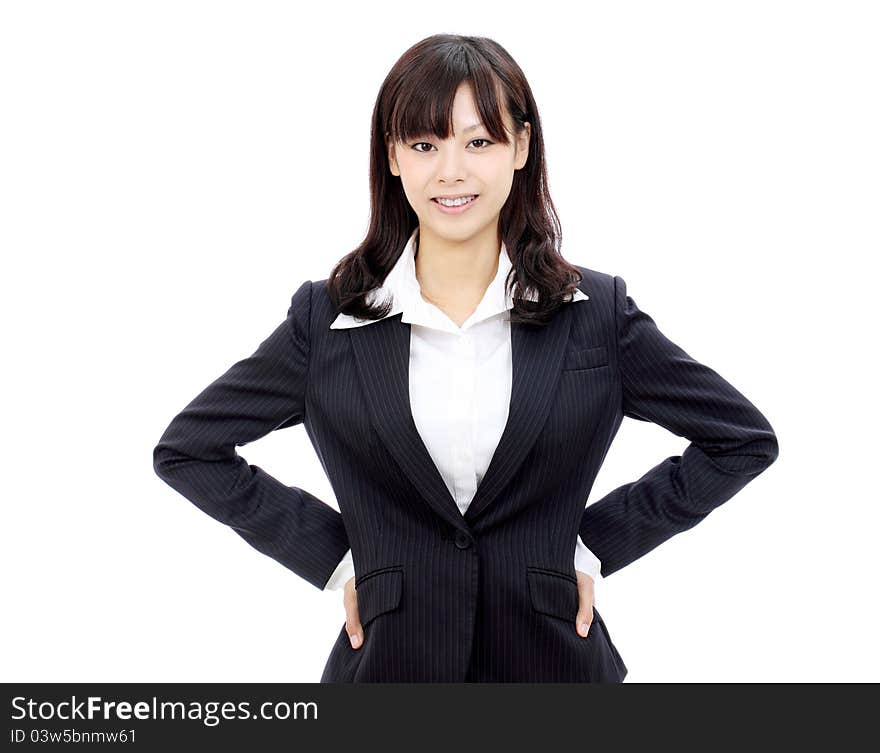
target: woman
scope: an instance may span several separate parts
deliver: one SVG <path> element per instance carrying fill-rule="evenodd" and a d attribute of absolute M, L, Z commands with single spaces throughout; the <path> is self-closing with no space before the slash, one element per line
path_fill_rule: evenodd
<path fill-rule="evenodd" d="M 566 262 L 559 252 L 559 226 L 547 188 L 542 130 L 535 100 L 520 68 L 500 45 L 486 38 L 436 35 L 417 43 L 394 65 L 379 93 L 373 116 L 371 147 L 371 218 L 366 240 L 338 263 L 327 280 L 304 282 L 294 294 L 286 318 L 252 355 L 235 364 L 173 419 L 154 451 L 154 468 L 161 478 L 214 518 L 318 588 L 344 588 L 345 621 L 325 665 L 321 682 L 621 682 L 628 672 L 594 603 L 594 584 L 700 520 L 769 466 L 778 454 L 777 438 L 765 417 L 728 382 L 669 340 L 628 294 L 622 278 Z M 691 441 L 687 449 L 584 508 L 591 486 L 624 415 L 658 424 Z M 339 512 L 301 488 L 286 486 L 236 454 L 235 447 L 303 422 L 337 495 Z"/>

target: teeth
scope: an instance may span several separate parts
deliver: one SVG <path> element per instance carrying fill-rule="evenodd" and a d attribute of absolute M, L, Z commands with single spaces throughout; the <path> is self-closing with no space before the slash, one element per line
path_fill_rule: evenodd
<path fill-rule="evenodd" d="M 468 203 L 474 199 L 476 195 L 472 195 L 474 196 L 459 198 L 460 199 L 450 200 L 441 198 L 437 198 L 436 201 L 441 204 L 445 206 L 451 207 L 460 206 L 464 204 Z"/>

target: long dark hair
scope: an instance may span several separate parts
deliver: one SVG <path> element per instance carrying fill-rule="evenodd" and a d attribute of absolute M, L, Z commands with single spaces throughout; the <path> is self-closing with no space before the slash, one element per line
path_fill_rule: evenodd
<path fill-rule="evenodd" d="M 444 140 L 451 131 L 453 103 L 459 84 L 469 82 L 483 123 L 496 142 L 510 143 L 504 125 L 502 106 L 511 115 L 518 134 L 527 120 L 532 128 L 526 165 L 515 172 L 510 194 L 500 213 L 499 232 L 513 264 L 505 286 L 515 302 L 509 318 L 512 323 L 545 324 L 570 297 L 581 279 L 580 271 L 561 256 L 561 226 L 548 190 L 542 128 L 533 94 L 520 67 L 499 43 L 484 37 L 438 34 L 425 38 L 406 51 L 391 69 L 381 87 L 372 116 L 370 158 L 370 214 L 368 231 L 362 243 L 338 262 L 328 279 L 327 290 L 336 310 L 363 319 L 380 319 L 389 313 L 392 301 L 369 303 L 368 293 L 381 285 L 418 225 L 418 218 L 406 198 L 400 178 L 389 171 L 387 140 L 403 141 L 429 132 Z M 537 298 L 533 301 L 523 297 L 525 290 Z"/>

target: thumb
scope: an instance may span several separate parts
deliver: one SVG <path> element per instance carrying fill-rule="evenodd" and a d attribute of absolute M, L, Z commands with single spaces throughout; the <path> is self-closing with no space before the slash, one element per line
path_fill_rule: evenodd
<path fill-rule="evenodd" d="M 586 610 L 579 610 L 576 620 L 578 633 L 583 637 L 587 637 L 589 631 L 593 620 L 592 607 L 590 607 Z"/>
<path fill-rule="evenodd" d="M 363 630 L 360 622 L 357 601 L 356 590 L 353 585 L 353 577 L 346 585 L 346 594 L 344 601 L 346 615 L 345 628 L 350 640 L 352 647 L 356 649 L 360 647 L 363 642 Z"/>
<path fill-rule="evenodd" d="M 583 637 L 587 637 L 593 620 L 593 605 L 594 599 L 592 583 L 592 579 L 585 575 L 578 578 L 579 604 L 579 609 L 576 618 L 576 627 L 579 634 Z"/>

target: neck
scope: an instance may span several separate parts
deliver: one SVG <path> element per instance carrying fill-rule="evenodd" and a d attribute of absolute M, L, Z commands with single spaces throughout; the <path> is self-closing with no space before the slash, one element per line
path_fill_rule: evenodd
<path fill-rule="evenodd" d="M 416 274 L 423 296 L 434 302 L 443 302 L 473 299 L 480 299 L 497 273 L 501 242 L 496 228 L 491 227 L 485 232 L 461 241 L 440 237 L 423 228 L 419 229 L 415 262 Z"/>

